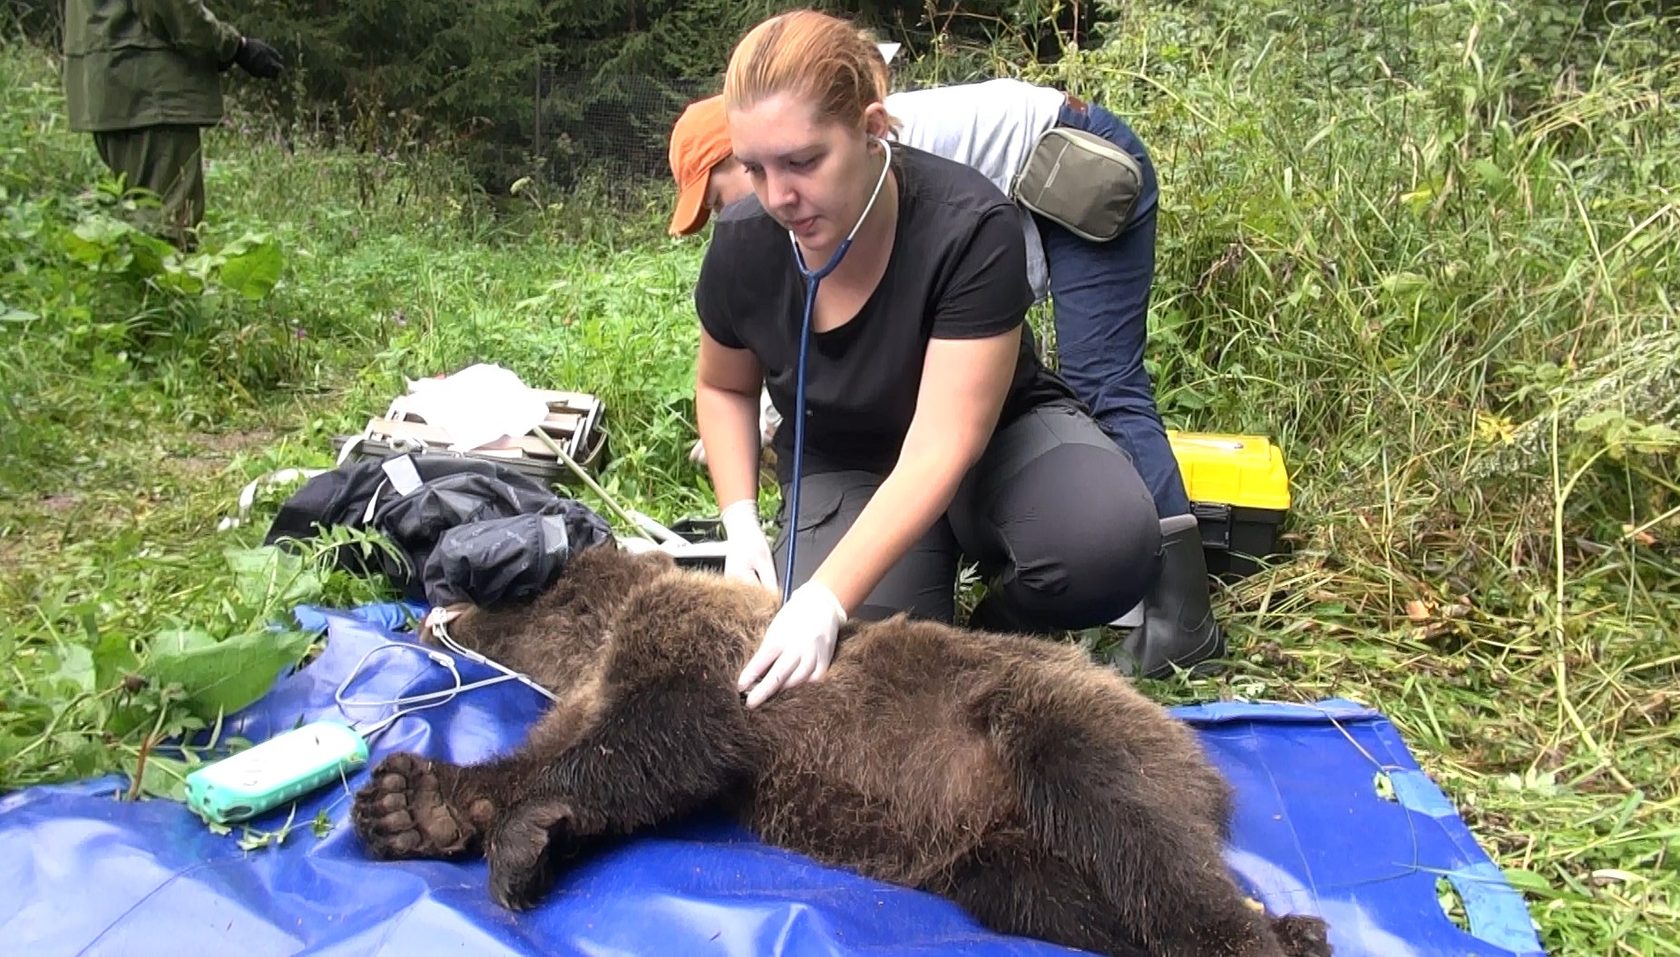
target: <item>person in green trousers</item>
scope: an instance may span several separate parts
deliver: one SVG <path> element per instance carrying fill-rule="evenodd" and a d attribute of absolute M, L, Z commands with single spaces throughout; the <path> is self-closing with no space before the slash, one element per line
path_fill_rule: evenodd
<path fill-rule="evenodd" d="M 205 206 L 200 129 L 222 120 L 223 105 L 220 74 L 235 64 L 254 77 L 271 80 L 283 71 L 283 59 L 273 47 L 219 20 L 198 0 L 65 0 L 63 75 L 71 130 L 91 133 L 100 158 L 115 173 L 123 175 L 129 188 L 144 187 L 161 197 L 158 228 L 177 246 L 190 249 L 194 230 L 202 220 Z"/>

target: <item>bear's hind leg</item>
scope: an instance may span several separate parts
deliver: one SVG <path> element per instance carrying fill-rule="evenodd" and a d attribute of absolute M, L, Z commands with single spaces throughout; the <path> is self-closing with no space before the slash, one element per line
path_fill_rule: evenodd
<path fill-rule="evenodd" d="M 1225 865 L 1221 829 L 1211 810 L 1226 805 L 1223 781 L 1201 753 L 1193 737 L 1158 708 L 1106 683 L 1064 681 L 1003 685 L 979 700 L 980 713 L 1011 769 L 1020 795 L 1024 830 L 1042 853 L 1077 866 L 1121 930 L 1117 940 L 1155 957 L 1217 954 L 1232 957 L 1285 957 L 1267 916 L 1251 908 Z"/>
<path fill-rule="evenodd" d="M 1034 847 L 1033 839 L 1018 829 L 993 832 L 955 865 L 945 877 L 926 888 L 955 901 L 986 927 L 998 932 L 1030 937 L 1113 957 L 1149 957 L 1149 952 L 1129 942 L 1106 898 L 1072 864 Z"/>

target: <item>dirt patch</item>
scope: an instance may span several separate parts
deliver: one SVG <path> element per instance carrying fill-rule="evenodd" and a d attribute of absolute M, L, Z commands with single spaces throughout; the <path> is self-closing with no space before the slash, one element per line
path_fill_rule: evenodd
<path fill-rule="evenodd" d="M 178 477 L 191 481 L 208 478 L 225 466 L 230 459 L 226 457 L 180 456 L 169 459 L 166 464 L 169 471 Z"/>
<path fill-rule="evenodd" d="M 192 445 L 192 450 L 169 458 L 165 464 L 170 471 L 190 481 L 207 478 L 219 471 L 238 454 L 261 447 L 273 441 L 279 433 L 271 429 L 254 429 L 249 430 L 222 432 L 194 432 L 181 436 L 182 445 Z"/>
<path fill-rule="evenodd" d="M 253 429 L 218 433 L 206 432 L 192 433 L 184 437 L 208 451 L 225 459 L 235 453 L 262 446 L 274 440 L 278 434 L 274 429 Z"/>
<path fill-rule="evenodd" d="M 59 515 L 67 513 L 77 505 L 80 500 L 79 496 L 68 494 L 50 494 L 42 497 L 39 501 L 40 509 L 50 514 Z"/>
<path fill-rule="evenodd" d="M 11 584 L 30 578 L 54 561 L 57 553 L 62 549 L 67 518 L 60 512 L 49 512 L 42 510 L 22 511 L 13 509 L 0 516 L 0 580 Z"/>

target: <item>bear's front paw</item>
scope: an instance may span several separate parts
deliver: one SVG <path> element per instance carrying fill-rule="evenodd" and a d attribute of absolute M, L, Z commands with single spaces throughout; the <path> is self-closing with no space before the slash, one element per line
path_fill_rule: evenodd
<path fill-rule="evenodd" d="M 501 905 L 514 911 L 533 907 L 552 885 L 556 868 L 554 853 L 561 850 L 553 846 L 557 836 L 562 836 L 573 813 L 566 803 L 554 799 L 534 799 L 513 806 L 496 826 L 487 843 L 486 856 L 489 862 L 491 895 Z"/>
<path fill-rule="evenodd" d="M 476 847 L 480 831 L 473 819 L 488 817 L 488 809 L 476 805 L 470 810 L 458 807 L 446 796 L 460 769 L 405 752 L 388 756 L 373 770 L 369 783 L 356 793 L 352 814 L 355 830 L 375 857 L 383 859 L 448 858 L 461 856 Z"/>

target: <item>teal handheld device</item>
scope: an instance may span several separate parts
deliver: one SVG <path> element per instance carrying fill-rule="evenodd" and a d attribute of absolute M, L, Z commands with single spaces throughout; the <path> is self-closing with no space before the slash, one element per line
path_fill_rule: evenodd
<path fill-rule="evenodd" d="M 296 799 L 368 762 L 368 746 L 363 736 L 347 724 L 330 720 L 321 720 L 287 731 L 246 750 L 193 771 L 186 778 L 187 804 L 209 823 L 226 824 L 248 819 L 286 801 Z"/>

